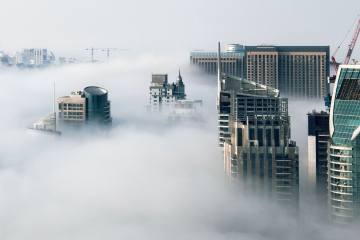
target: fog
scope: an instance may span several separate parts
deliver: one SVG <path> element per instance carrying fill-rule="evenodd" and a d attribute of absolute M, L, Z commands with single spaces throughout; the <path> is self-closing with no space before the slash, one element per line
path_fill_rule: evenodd
<path fill-rule="evenodd" d="M 303 239 L 356 239 L 360 231 L 355 228 L 340 229 L 329 224 L 306 197 L 302 197 L 300 217 L 295 217 L 268 200 L 253 196 L 227 184 L 223 171 L 222 150 L 217 146 L 216 105 L 216 86 L 205 82 L 214 81 L 214 77 L 203 76 L 187 67 L 187 62 L 172 56 L 155 57 L 149 54 L 101 64 L 83 64 L 28 71 L 7 70 L 0 73 L 2 88 L 0 99 L 2 103 L 0 150 L 0 240 L 34 239 L 38 240 L 53 239 L 85 240 L 110 239 Z M 53 85 L 56 81 L 56 96 L 62 96 L 90 85 L 98 85 L 108 89 L 112 108 L 113 126 L 111 130 L 89 129 L 64 133 L 61 137 L 44 134 L 26 129 L 28 125 L 51 112 L 53 105 Z M 148 116 L 145 106 L 148 102 L 148 87 L 151 80 L 151 73 L 168 72 L 170 81 L 175 81 L 180 66 L 188 97 L 203 100 L 204 122 L 168 125 L 160 119 Z M 306 112 L 321 106 L 321 102 L 310 103 L 290 100 L 290 108 L 294 136 L 301 148 L 301 168 L 305 167 L 306 137 Z M 302 181 L 301 189 L 306 192 L 307 185 Z"/>

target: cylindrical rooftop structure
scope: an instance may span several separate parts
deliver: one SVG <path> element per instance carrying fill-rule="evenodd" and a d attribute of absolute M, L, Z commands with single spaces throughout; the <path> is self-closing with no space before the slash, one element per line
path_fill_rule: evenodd
<path fill-rule="evenodd" d="M 107 122 L 111 121 L 110 108 L 110 103 L 108 100 L 108 91 L 105 89 L 100 87 L 94 86 L 89 86 L 84 89 L 84 93 L 86 100 L 86 113 L 87 119 L 88 121 Z"/>
<path fill-rule="evenodd" d="M 244 50 L 244 46 L 239 44 L 227 44 L 226 47 L 225 51 L 228 52 L 243 52 Z"/>

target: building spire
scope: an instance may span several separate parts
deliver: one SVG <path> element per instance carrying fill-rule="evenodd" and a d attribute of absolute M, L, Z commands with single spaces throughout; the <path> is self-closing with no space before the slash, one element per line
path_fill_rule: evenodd
<path fill-rule="evenodd" d="M 217 62 L 217 68 L 218 80 L 222 80 L 220 79 L 221 77 L 221 49 L 220 42 L 218 42 L 218 47 Z"/>
<path fill-rule="evenodd" d="M 179 67 L 178 76 L 178 82 L 182 82 L 182 78 L 180 70 L 180 69 Z"/>

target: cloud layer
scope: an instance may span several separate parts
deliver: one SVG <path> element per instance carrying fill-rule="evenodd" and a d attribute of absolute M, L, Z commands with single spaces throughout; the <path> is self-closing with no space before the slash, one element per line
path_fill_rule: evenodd
<path fill-rule="evenodd" d="M 309 239 L 336 239 L 340 236 L 354 240 L 358 230 L 341 230 L 326 224 L 315 214 L 317 205 L 310 206 L 305 202 L 299 219 L 289 215 L 275 204 L 227 185 L 223 173 L 222 154 L 217 145 L 217 134 L 215 100 L 216 92 L 215 85 L 203 83 L 207 81 L 214 81 L 213 77 L 201 76 L 184 66 L 183 77 L 189 98 L 204 99 L 204 114 L 206 121 L 201 124 L 182 124 L 169 126 L 146 114 L 145 106 L 148 101 L 148 88 L 152 72 L 168 72 L 170 80 L 176 80 L 177 65 L 187 66 L 175 58 L 143 56 L 135 59 L 122 59 L 106 64 L 78 65 L 35 71 L 7 71 L 0 74 L 3 87 L 0 99 L 3 104 L 0 128 L 0 238 L 6 240 L 35 239 L 39 240 L 52 239 L 86 240 L 105 239 L 298 239 L 302 237 Z M 27 125 L 52 111 L 52 81 L 56 81 L 58 97 L 90 85 L 98 85 L 108 89 L 115 124 L 111 131 L 92 131 L 68 132 L 59 138 L 26 130 Z M 298 139 L 302 138 L 305 126 L 295 128 L 293 132 Z M 302 112 L 292 123 L 303 123 L 306 118 Z M 293 103 L 304 108 L 304 113 L 309 106 L 300 101 Z"/>

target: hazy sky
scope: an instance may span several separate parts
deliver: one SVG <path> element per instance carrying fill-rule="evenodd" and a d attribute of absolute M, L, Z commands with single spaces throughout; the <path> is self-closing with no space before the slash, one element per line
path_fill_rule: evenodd
<path fill-rule="evenodd" d="M 2 0 L 0 6 L 0 26 L 1 32 L 0 49 L 12 49 L 26 47 L 49 47 L 61 53 L 81 50 L 89 46 L 127 48 L 157 52 L 161 49 L 166 52 L 183 51 L 187 52 L 193 49 L 214 49 L 218 39 L 227 44 L 237 42 L 247 44 L 273 44 L 326 45 L 337 46 L 343 38 L 360 11 L 360 4 L 358 0 L 295 0 L 224 0 L 220 1 L 210 0 L 154 0 L 150 1 L 140 0 L 30 0 Z M 350 41 L 350 35 L 343 46 L 344 50 Z M 360 46 L 353 55 L 359 58 Z M 345 54 L 340 52 L 337 58 L 341 60 Z"/>

